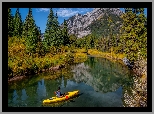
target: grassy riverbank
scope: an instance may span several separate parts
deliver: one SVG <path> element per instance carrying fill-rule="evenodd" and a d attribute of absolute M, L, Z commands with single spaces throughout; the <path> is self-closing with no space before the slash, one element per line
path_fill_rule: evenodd
<path fill-rule="evenodd" d="M 125 56 L 125 54 L 116 54 L 113 52 L 110 53 L 106 52 L 99 51 L 95 49 L 89 49 L 88 52 L 88 54 L 96 57 L 102 57 L 107 59 L 113 62 L 117 61 L 121 63 L 122 63 L 122 60 Z"/>
<path fill-rule="evenodd" d="M 25 39 L 24 38 L 20 38 L 12 37 L 14 38 L 9 38 L 8 43 L 8 78 L 12 78 L 16 76 L 20 76 L 34 74 L 44 71 L 49 70 L 57 70 L 61 68 L 62 67 L 64 67 L 69 64 L 84 62 L 87 58 L 87 55 L 83 49 L 73 49 L 66 46 L 63 46 L 57 50 L 55 47 L 52 47 L 51 52 L 46 54 L 43 56 L 38 56 L 38 54 L 34 54 L 30 55 L 27 53 L 26 52 L 25 43 Z"/>

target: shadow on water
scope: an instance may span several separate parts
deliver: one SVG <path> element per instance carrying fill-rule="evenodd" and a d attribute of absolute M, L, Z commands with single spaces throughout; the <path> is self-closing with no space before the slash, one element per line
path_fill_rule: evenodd
<path fill-rule="evenodd" d="M 79 97 L 84 93 L 79 93 L 77 96 L 72 99 L 70 99 L 70 102 L 75 102 L 74 99 Z"/>
<path fill-rule="evenodd" d="M 83 93 L 80 93 L 76 96 L 80 96 L 84 94 Z"/>

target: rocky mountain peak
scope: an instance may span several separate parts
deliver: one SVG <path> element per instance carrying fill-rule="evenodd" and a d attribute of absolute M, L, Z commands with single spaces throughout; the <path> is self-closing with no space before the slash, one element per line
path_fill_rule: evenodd
<path fill-rule="evenodd" d="M 101 17 L 103 17 L 103 15 L 109 13 L 119 16 L 124 13 L 118 8 L 94 8 L 93 11 L 89 12 L 87 12 L 87 13 L 83 15 L 79 14 L 79 13 L 69 18 L 67 21 L 69 32 L 69 34 L 74 34 L 79 38 L 81 38 L 91 33 L 91 31 L 89 27 L 88 26 L 94 21 L 100 18 Z"/>

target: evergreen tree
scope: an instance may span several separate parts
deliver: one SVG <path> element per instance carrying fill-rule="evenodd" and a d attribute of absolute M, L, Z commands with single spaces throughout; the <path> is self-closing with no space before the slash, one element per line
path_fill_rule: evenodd
<path fill-rule="evenodd" d="M 14 26 L 13 22 L 13 18 L 11 10 L 11 8 L 8 8 L 8 36 L 11 37 L 13 36 L 14 27 L 13 24 Z"/>
<path fill-rule="evenodd" d="M 106 13 L 101 17 L 89 25 L 88 28 L 90 28 L 93 35 L 94 33 L 96 37 L 101 37 L 103 33 L 106 37 L 107 36 L 110 34 L 110 26 L 107 25 L 110 24 L 108 20 L 110 16 L 111 19 L 112 17 L 112 23 L 111 21 L 112 27 L 112 31 L 113 29 L 112 33 L 115 34 L 119 33 L 119 29 L 122 22 L 122 18 L 121 20 L 120 16 L 113 14 L 109 11 L 106 11 L 108 12 L 104 12 Z"/>
<path fill-rule="evenodd" d="M 38 36 L 38 41 L 41 42 L 41 32 L 40 27 L 37 27 L 36 32 Z"/>
<path fill-rule="evenodd" d="M 124 20 L 122 28 L 123 33 L 121 38 L 121 42 L 123 42 L 124 46 L 124 51 L 127 56 L 128 59 L 132 61 L 136 61 L 138 58 L 138 57 L 142 56 L 142 57 L 146 58 L 147 48 L 147 31 L 145 26 L 144 25 L 146 20 L 145 16 L 143 12 L 144 12 L 144 9 L 142 8 L 136 9 L 130 8 L 129 10 L 127 9 L 126 13 L 122 16 L 123 20 Z"/>
<path fill-rule="evenodd" d="M 38 30 L 37 25 L 36 27 L 35 22 L 32 15 L 32 8 L 29 8 L 29 11 L 25 21 L 23 29 L 23 34 L 25 38 L 26 36 L 26 48 L 29 53 L 35 53 L 36 52 L 37 44 L 39 40 L 38 41 L 38 36 L 40 33 Z"/>
<path fill-rule="evenodd" d="M 55 36 L 54 46 L 58 47 L 64 43 L 64 38 L 63 40 L 62 32 L 59 25 L 57 13 L 56 12 L 56 16 L 55 16 L 53 21 L 54 27 L 55 34 L 54 32 Z"/>
<path fill-rule="evenodd" d="M 74 45 L 75 45 L 75 43 L 77 39 L 77 37 L 73 34 L 69 36 L 69 44 Z"/>
<path fill-rule="evenodd" d="M 37 44 L 36 53 L 40 56 L 44 54 L 43 45 L 41 39 L 41 32 L 40 27 L 37 27 L 35 28 L 36 34 L 37 37 L 38 35 L 37 40 Z"/>
<path fill-rule="evenodd" d="M 90 39 L 90 47 L 93 48 L 94 48 L 94 46 L 95 36 L 93 34 Z"/>
<path fill-rule="evenodd" d="M 65 19 L 64 18 L 64 23 L 62 31 L 64 41 L 64 45 L 69 45 L 69 36 L 68 32 L 67 23 Z"/>
<path fill-rule="evenodd" d="M 55 29 L 55 23 L 53 22 L 55 18 L 54 15 L 52 8 L 50 8 L 50 13 L 49 13 L 47 22 L 44 36 L 43 44 L 45 48 L 45 51 L 49 52 L 47 51 L 49 51 L 51 46 L 54 46 L 56 39 L 55 35 L 56 37 Z"/>
<path fill-rule="evenodd" d="M 23 24 L 23 32 L 22 33 L 23 37 L 27 37 L 28 33 L 28 29 L 29 30 L 34 27 L 35 23 L 35 22 L 32 15 L 32 8 L 29 8 L 29 10 L 28 15 L 27 15 L 25 20 Z"/>
<path fill-rule="evenodd" d="M 14 20 L 14 29 L 13 36 L 16 36 L 21 37 L 22 33 L 22 21 L 21 16 L 19 12 L 19 8 L 17 8 L 14 18 L 13 22 Z"/>

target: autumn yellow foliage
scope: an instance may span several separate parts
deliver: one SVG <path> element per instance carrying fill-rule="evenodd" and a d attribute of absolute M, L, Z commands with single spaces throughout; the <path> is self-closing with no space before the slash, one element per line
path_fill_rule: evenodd
<path fill-rule="evenodd" d="M 116 60 L 121 60 L 126 56 L 123 54 L 115 54 L 114 51 L 111 51 L 111 53 L 106 52 L 102 52 L 95 49 L 90 49 L 88 50 L 88 54 L 89 54 L 93 56 L 99 57 L 103 57 L 113 61 Z M 112 49 L 111 48 L 111 50 L 112 50 Z"/>
<path fill-rule="evenodd" d="M 49 69 L 50 67 L 54 67 L 58 65 L 63 65 L 67 64 L 83 62 L 87 59 L 87 55 L 84 53 L 82 53 L 86 51 L 83 49 L 76 49 L 75 51 L 71 52 L 72 49 L 68 49 L 70 48 L 67 46 L 62 46 L 57 49 L 55 47 L 51 47 L 51 51 L 45 55 L 43 56 L 38 56 L 38 54 L 34 54 L 30 55 L 27 53 L 26 54 L 25 39 L 23 38 L 19 38 L 13 37 L 8 39 L 8 76 L 25 75 L 25 73 L 32 73 L 30 72 L 36 73 L 42 70 L 43 69 Z"/>

